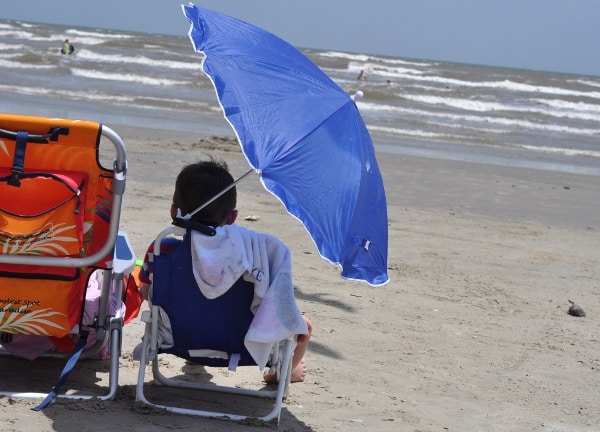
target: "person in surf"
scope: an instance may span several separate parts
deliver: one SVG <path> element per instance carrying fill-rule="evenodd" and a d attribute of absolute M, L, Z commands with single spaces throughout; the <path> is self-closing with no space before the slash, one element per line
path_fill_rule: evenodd
<path fill-rule="evenodd" d="M 61 49 L 61 53 L 63 54 L 70 55 L 74 52 L 74 48 L 72 44 L 69 41 L 69 39 L 65 39 L 64 43 L 63 44 L 63 48 Z"/>

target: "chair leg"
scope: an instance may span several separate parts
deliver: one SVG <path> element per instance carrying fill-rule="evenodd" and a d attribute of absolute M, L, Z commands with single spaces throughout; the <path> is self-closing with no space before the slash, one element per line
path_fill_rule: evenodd
<path fill-rule="evenodd" d="M 279 422 L 283 401 L 287 394 L 290 382 L 293 345 L 292 341 L 286 341 L 284 355 L 280 358 L 282 362 L 280 379 L 276 390 L 272 391 L 232 388 L 211 384 L 192 383 L 183 381 L 174 380 L 163 375 L 159 368 L 158 354 L 153 354 L 149 361 L 150 342 L 151 322 L 147 322 L 144 336 L 140 361 L 140 366 L 136 388 L 136 400 L 154 407 L 176 413 L 213 418 L 225 418 L 231 420 L 242 420 L 254 418 L 267 422 L 275 419 Z M 146 369 L 148 361 L 152 362 L 151 366 L 153 378 L 160 384 L 172 387 L 221 392 L 274 399 L 274 407 L 269 413 L 261 417 L 257 417 L 212 411 L 182 408 L 160 404 L 149 401 L 144 392 Z"/>
<path fill-rule="evenodd" d="M 150 339 L 150 328 L 151 324 L 148 322 L 146 322 L 145 331 L 143 336 L 141 353 L 140 360 L 140 366 L 138 374 L 138 378 L 136 386 L 136 402 L 142 402 L 146 404 L 153 405 L 145 396 L 144 392 L 144 388 L 145 374 L 148 361 L 148 347 Z M 144 319 L 144 315 L 142 315 L 142 319 Z"/>
<path fill-rule="evenodd" d="M 121 319 L 113 319 L 113 321 L 118 321 L 118 323 L 111 324 L 111 334 L 109 350 L 110 357 L 109 374 L 109 393 L 102 399 L 108 400 L 113 399 L 118 389 L 119 371 L 119 360 L 121 355 L 122 337 Z"/>

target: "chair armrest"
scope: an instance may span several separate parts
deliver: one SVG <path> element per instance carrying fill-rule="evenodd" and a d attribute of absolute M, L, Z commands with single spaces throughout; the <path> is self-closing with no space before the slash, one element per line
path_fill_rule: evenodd
<path fill-rule="evenodd" d="M 136 261 L 135 254 L 129 241 L 127 233 L 124 231 L 119 231 L 117 237 L 115 244 L 115 248 L 113 264 L 113 272 L 116 274 L 129 274 L 134 271 Z"/>

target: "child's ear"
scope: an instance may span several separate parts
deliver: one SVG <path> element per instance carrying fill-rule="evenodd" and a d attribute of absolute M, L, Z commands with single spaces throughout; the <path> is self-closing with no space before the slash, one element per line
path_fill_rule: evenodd
<path fill-rule="evenodd" d="M 235 223 L 236 220 L 238 215 L 238 211 L 234 209 L 229 215 L 226 219 L 225 224 L 226 225 L 230 225 L 234 223 Z"/>
<path fill-rule="evenodd" d="M 170 211 L 171 217 L 171 219 L 175 219 L 175 218 L 177 215 L 177 206 L 173 203 L 172 202 Z"/>

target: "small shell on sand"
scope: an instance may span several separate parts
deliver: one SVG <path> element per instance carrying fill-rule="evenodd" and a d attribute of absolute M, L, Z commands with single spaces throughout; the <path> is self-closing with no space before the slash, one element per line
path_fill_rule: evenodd
<path fill-rule="evenodd" d="M 568 301 L 572 304 L 571 305 L 568 310 L 568 314 L 573 316 L 580 317 L 584 317 L 586 316 L 585 312 L 582 307 L 570 300 Z"/>

